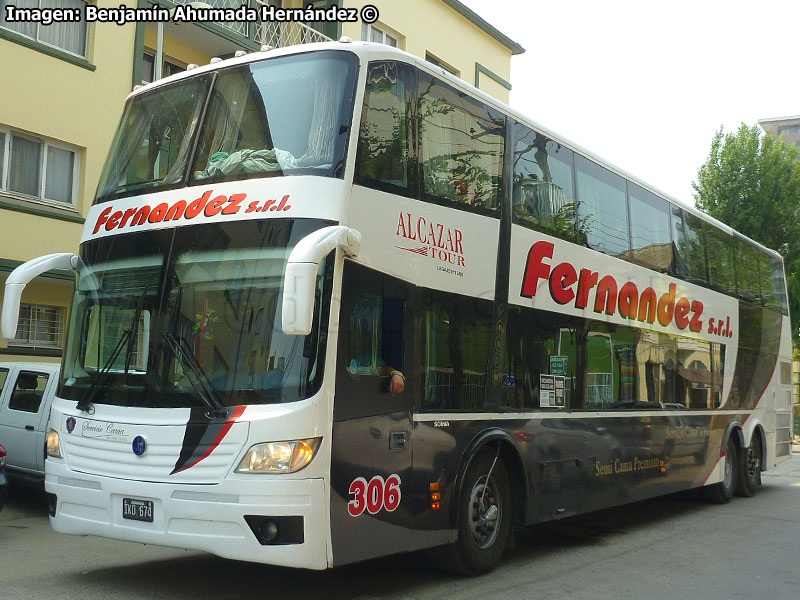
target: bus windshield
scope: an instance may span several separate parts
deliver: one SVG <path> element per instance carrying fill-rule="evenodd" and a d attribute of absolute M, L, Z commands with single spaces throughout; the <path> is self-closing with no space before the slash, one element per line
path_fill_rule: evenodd
<path fill-rule="evenodd" d="M 330 177 L 343 177 L 347 136 L 352 116 L 357 60 L 354 54 L 340 51 L 325 51 L 276 58 L 221 70 L 217 73 L 179 81 L 136 96 L 127 105 L 98 187 L 97 202 L 165 189 L 245 178 L 308 174 Z"/>
<path fill-rule="evenodd" d="M 60 396 L 71 400 L 126 406 L 175 407 L 213 407 L 296 401 L 310 396 L 320 387 L 322 351 L 319 323 L 326 323 L 328 291 L 323 284 L 327 262 L 320 266 L 313 332 L 307 336 L 287 336 L 281 332 L 281 309 L 284 271 L 289 252 L 300 239 L 327 223 L 314 220 L 256 220 L 232 223 L 194 226 L 105 238 L 84 244 L 72 311 L 70 332 L 60 383 Z"/>

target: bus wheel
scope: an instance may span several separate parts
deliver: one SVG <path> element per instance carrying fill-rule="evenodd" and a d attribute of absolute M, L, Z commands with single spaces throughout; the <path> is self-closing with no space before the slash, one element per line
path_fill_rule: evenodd
<path fill-rule="evenodd" d="M 753 496 L 761 484 L 761 472 L 762 450 L 761 438 L 758 433 L 754 433 L 751 442 L 750 447 L 744 450 L 742 458 L 740 462 L 740 471 L 738 475 L 736 490 L 736 495 L 748 497 Z"/>
<path fill-rule="evenodd" d="M 458 508 L 458 541 L 448 546 L 432 549 L 427 553 L 439 567 L 446 571 L 472 576 L 488 572 L 498 563 L 508 542 L 511 531 L 512 511 L 511 491 L 506 470 L 500 458 L 494 453 L 484 451 L 473 459 L 465 475 Z"/>
<path fill-rule="evenodd" d="M 737 481 L 739 473 L 737 445 L 732 434 L 728 439 L 724 461 L 724 479 L 720 482 L 703 488 L 708 501 L 718 504 L 724 504 L 729 502 L 732 497 L 737 485 Z"/>

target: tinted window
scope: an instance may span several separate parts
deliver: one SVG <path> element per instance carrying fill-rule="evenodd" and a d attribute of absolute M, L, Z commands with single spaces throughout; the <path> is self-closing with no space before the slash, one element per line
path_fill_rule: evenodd
<path fill-rule="evenodd" d="M 744 240 L 735 239 L 735 269 L 738 295 L 740 299 L 757 304 L 761 304 L 761 288 L 759 280 L 759 250 Z"/>
<path fill-rule="evenodd" d="M 706 268 L 706 243 L 701 220 L 695 216 L 678 208 L 673 208 L 673 239 L 677 255 L 673 271 L 678 276 L 684 278 L 693 283 L 707 285 L 708 280 Z"/>
<path fill-rule="evenodd" d="M 710 224 L 703 223 L 708 252 L 708 273 L 710 286 L 714 289 L 730 295 L 735 295 L 736 291 L 734 272 L 733 237 L 725 232 Z"/>
<path fill-rule="evenodd" d="M 356 171 L 356 183 L 401 194 L 416 196 L 415 182 L 416 154 L 413 141 L 411 121 L 414 92 L 410 84 L 414 71 L 403 64 L 394 62 L 378 62 L 369 64 L 359 136 Z"/>
<path fill-rule="evenodd" d="M 451 204 L 485 213 L 494 213 L 499 204 L 504 146 L 504 116 L 437 79 L 420 74 L 418 107 L 419 149 L 423 183 L 423 197 L 427 200 Z"/>
<path fill-rule="evenodd" d="M 345 261 L 343 277 L 339 343 L 338 348 L 336 393 L 334 416 L 337 421 L 407 409 L 412 405 L 414 379 L 413 360 L 405 358 L 412 347 L 412 318 L 407 308 L 412 288 L 409 284 L 349 261 Z M 400 370 L 407 380 L 404 392 L 394 397 L 388 392 L 392 370 Z"/>
<path fill-rule="evenodd" d="M 34 413 L 38 412 L 39 408 L 49 376 L 47 374 L 28 371 L 20 371 L 17 377 L 16 383 L 9 404 L 9 409 Z"/>
<path fill-rule="evenodd" d="M 536 132 L 521 124 L 515 124 L 513 163 L 513 214 L 515 223 L 570 241 L 576 241 L 573 169 L 573 152 L 541 134 Z"/>
<path fill-rule="evenodd" d="M 669 204 L 664 200 L 636 185 L 629 182 L 628 189 L 630 208 L 630 222 L 632 247 L 631 260 L 646 267 L 664 272 L 668 271 L 673 261 L 673 256 L 670 232 Z"/>
<path fill-rule="evenodd" d="M 503 387 L 503 408 L 537 408 L 558 404 L 547 397 L 541 403 L 542 377 L 551 375 L 563 377 L 565 407 L 571 407 L 574 402 L 578 372 L 577 360 L 583 359 L 583 354 L 576 352 L 576 337 L 580 335 L 579 320 L 554 313 L 544 313 L 534 310 L 510 306 L 502 371 Z"/>
<path fill-rule="evenodd" d="M 593 322 L 585 341 L 587 359 L 585 404 L 583 408 L 592 409 L 687 408 L 706 409 L 719 407 L 722 387 L 723 350 L 721 345 L 684 337 L 602 323 Z"/>
<path fill-rule="evenodd" d="M 768 282 L 769 286 L 764 293 L 764 302 L 766 306 L 780 310 L 784 315 L 788 315 L 788 309 L 783 264 L 781 260 L 766 255 L 762 255 L 762 261 L 766 263 L 765 267 L 770 274 Z"/>
<path fill-rule="evenodd" d="M 491 303 L 464 296 L 421 290 L 422 295 L 417 314 L 417 329 L 422 332 L 421 356 L 422 408 L 430 410 L 479 410 L 483 408 L 483 400 L 486 377 L 491 321 Z"/>
<path fill-rule="evenodd" d="M 575 160 L 577 183 L 579 230 L 585 233 L 585 243 L 592 248 L 610 255 L 627 258 L 629 251 L 627 206 L 625 180 L 617 175 L 577 154 Z"/>

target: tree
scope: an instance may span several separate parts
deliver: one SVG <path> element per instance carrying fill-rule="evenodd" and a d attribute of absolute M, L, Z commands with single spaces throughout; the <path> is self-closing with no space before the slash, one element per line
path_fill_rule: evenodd
<path fill-rule="evenodd" d="M 743 122 L 736 133 L 724 133 L 722 127 L 714 136 L 709 157 L 698 173 L 698 180 L 693 183 L 695 202 L 700 209 L 765 246 L 777 250 L 783 257 L 789 295 L 789 307 L 792 320 L 792 336 L 796 347 L 799 343 L 798 326 L 800 319 L 800 165 L 797 148 L 769 134 L 761 135 L 758 126 L 747 127 Z"/>

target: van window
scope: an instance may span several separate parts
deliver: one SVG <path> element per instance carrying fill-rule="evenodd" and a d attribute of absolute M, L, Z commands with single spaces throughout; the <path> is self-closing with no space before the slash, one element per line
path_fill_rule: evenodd
<path fill-rule="evenodd" d="M 9 409 L 34 413 L 38 412 L 47 382 L 49 377 L 48 374 L 26 371 L 21 371 L 18 376 L 16 382 L 9 404 Z"/>
<path fill-rule="evenodd" d="M 8 374 L 8 369 L 2 368 L 0 368 L 0 392 L 2 392 L 2 390 L 5 384 Z"/>

